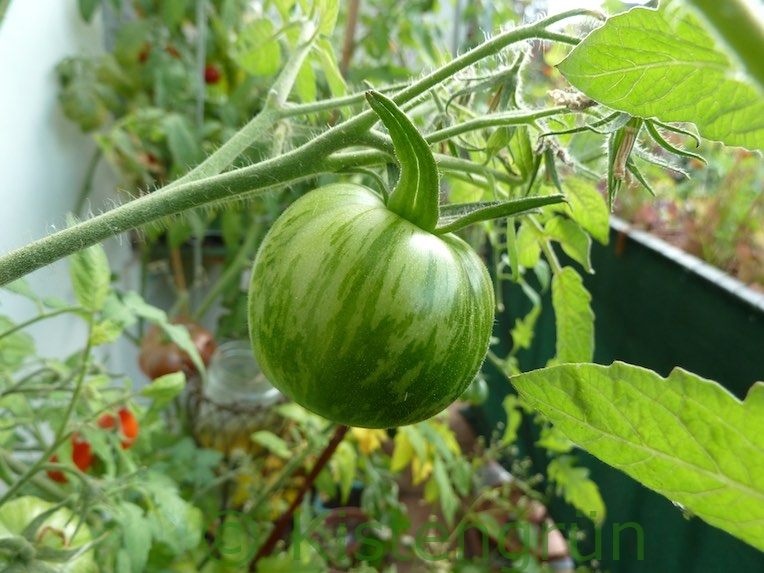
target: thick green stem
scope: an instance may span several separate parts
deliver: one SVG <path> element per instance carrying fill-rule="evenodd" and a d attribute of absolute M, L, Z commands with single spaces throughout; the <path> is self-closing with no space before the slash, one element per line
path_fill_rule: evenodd
<path fill-rule="evenodd" d="M 300 147 L 282 156 L 265 160 L 252 166 L 210 177 L 205 176 L 224 169 L 257 137 L 282 118 L 286 110 L 267 108 L 230 141 L 186 176 L 157 192 L 151 193 L 113 210 L 48 236 L 0 257 L 0 286 L 89 246 L 166 216 L 245 193 L 297 181 L 326 171 L 325 159 L 338 150 L 358 145 L 363 140 L 363 135 L 375 122 L 376 116 L 372 110 L 368 110 L 327 131 Z M 511 44 L 535 38 L 546 39 L 550 33 L 544 28 L 565 18 L 598 13 L 580 9 L 570 11 L 501 33 L 425 76 L 399 92 L 392 99 L 399 105 L 418 97 L 437 85 L 484 58 L 494 55 Z"/>
<path fill-rule="evenodd" d="M 315 26 L 312 21 L 304 21 L 296 47 L 274 82 L 262 111 L 215 152 L 199 165 L 188 173 L 169 185 L 165 189 L 212 176 L 222 172 L 255 141 L 264 133 L 276 123 L 284 118 L 283 108 L 296 80 L 299 70 L 312 47 L 316 37 Z"/>

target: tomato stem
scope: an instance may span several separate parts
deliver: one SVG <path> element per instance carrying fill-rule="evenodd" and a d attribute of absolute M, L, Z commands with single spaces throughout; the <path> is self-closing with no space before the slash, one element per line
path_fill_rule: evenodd
<path fill-rule="evenodd" d="M 275 186 L 291 183 L 328 171 L 332 153 L 359 145 L 375 120 L 373 111 L 364 112 L 328 130 L 300 147 L 278 157 L 267 159 L 253 165 L 217 175 L 257 138 L 282 119 L 299 114 L 296 106 L 277 107 L 278 101 L 268 100 L 273 107 L 267 106 L 241 131 L 189 174 L 157 191 L 21 247 L 0 257 L 0 286 L 86 247 L 169 215 L 246 193 L 263 192 Z M 399 105 L 411 101 L 484 58 L 492 56 L 511 44 L 536 38 L 561 40 L 546 27 L 565 19 L 578 16 L 598 16 L 597 12 L 581 9 L 575 9 L 500 33 L 414 82 L 391 98 Z M 308 39 L 300 45 L 297 56 L 289 61 L 295 64 L 308 54 L 315 37 L 307 28 L 303 31 Z M 345 97 L 323 102 L 320 106 L 344 106 L 354 98 Z M 305 111 L 318 109 L 318 103 L 301 108 Z M 283 76 L 290 77 L 291 70 Z"/>

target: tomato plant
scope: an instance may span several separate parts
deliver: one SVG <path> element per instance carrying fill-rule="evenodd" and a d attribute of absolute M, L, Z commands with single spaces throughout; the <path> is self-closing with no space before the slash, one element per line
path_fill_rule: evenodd
<path fill-rule="evenodd" d="M 121 38 L 119 56 L 135 72 L 133 84 L 117 72 L 118 90 L 84 90 L 66 65 L 58 71 L 70 81 L 63 102 L 88 130 L 100 128 L 138 86 L 146 89 L 134 111 L 107 138 L 112 159 L 137 169 L 136 185 L 155 190 L 0 257 L 0 283 L 5 284 L 72 253 L 80 268 L 75 311 L 38 304 L 43 316 L 72 311 L 88 325 L 88 348 L 64 377 L 60 364 L 35 374 L 31 391 L 26 377 L 3 379 L 2 407 L 29 425 L 41 458 L 27 464 L 2 451 L 14 478 L 2 501 L 33 485 L 52 498 L 64 499 L 56 484 L 37 474 L 69 434 L 93 423 L 93 414 L 126 402 L 99 396 L 98 375 L 88 368 L 89 347 L 109 342 L 127 319 L 147 318 L 128 295 L 109 293 L 110 272 L 100 241 L 184 213 L 190 218 L 171 233 L 171 250 L 188 238 L 193 221 L 206 228 L 205 212 L 226 212 L 220 231 L 232 255 L 221 279 L 238 286 L 259 237 L 258 229 L 280 214 L 281 200 L 308 192 L 275 221 L 254 262 L 248 311 L 252 343 L 266 375 L 295 401 L 338 422 L 331 477 L 345 491 L 352 484 L 357 456 L 337 435 L 350 423 L 375 428 L 399 425 L 396 465 L 422 454 L 415 472 L 453 513 L 457 505 L 470 467 L 442 462 L 450 447 L 431 425 L 411 426 L 460 396 L 486 357 L 522 394 L 508 409 L 536 409 L 558 424 L 544 438 L 562 449 L 578 444 L 702 518 L 757 548 L 763 548 L 761 386 L 754 385 L 747 400 L 734 399 L 719 385 L 679 370 L 664 378 L 633 365 L 594 365 L 594 316 L 581 273 L 592 272 L 591 241 L 608 242 L 609 206 L 636 183 L 650 188 L 649 166 L 681 172 L 674 159 L 700 157 L 673 137 L 764 150 L 760 18 L 748 15 L 740 0 L 717 3 L 677 0 L 607 18 L 587 10 L 574 10 L 501 30 L 453 53 L 430 51 L 426 63 L 401 73 L 405 81 L 352 86 L 342 74 L 331 39 L 340 7 L 335 1 L 263 3 L 263 12 L 237 21 L 235 45 L 204 55 L 204 33 L 195 52 L 186 44 L 171 52 L 166 38 L 132 22 Z M 162 570 L 188 560 L 186 553 L 221 522 L 202 528 L 196 506 L 180 496 L 236 473 L 235 460 L 221 472 L 210 462 L 202 479 L 193 471 L 198 451 L 192 448 L 182 469 L 172 468 L 172 456 L 184 453 L 157 423 L 157 403 L 177 405 L 178 379 L 164 373 L 202 371 L 210 341 L 185 347 L 157 332 L 145 339 L 140 366 L 156 382 L 140 393 L 155 400 L 140 431 L 161 446 L 152 479 L 143 481 L 134 469 L 142 443 L 103 462 L 108 492 L 127 490 L 118 509 L 97 507 L 91 514 L 124 534 L 102 538 L 123 570 Z M 512 347 L 505 358 L 489 343 L 494 308 L 512 308 L 513 301 L 491 299 L 491 282 L 515 281 L 534 308 L 512 326 Z M 539 371 L 521 373 L 517 354 L 530 346 L 542 292 L 550 291 L 556 330 L 553 359 Z M 549 477 L 588 515 L 602 503 L 568 456 Z M 222 102 L 213 115 L 248 123 L 235 134 L 226 123 L 146 110 L 146 101 L 200 111 L 224 91 L 236 102 Z M 58 409 L 45 401 L 57 437 L 49 445 L 22 395 L 44 389 L 57 399 Z M 295 451 L 284 438 L 265 432 L 251 437 L 289 466 L 308 450 Z M 238 491 L 235 499 L 260 516 L 278 485 L 261 483 L 252 471 L 254 502 Z M 326 439 L 332 426 L 298 409 L 282 408 L 312 431 L 299 434 L 303 441 Z M 176 12 L 168 2 L 161 14 L 177 33 L 192 25 L 189 2 Z M 267 218 L 229 212 L 241 199 L 274 207 Z M 103 421 L 131 440 L 138 428 L 118 414 Z M 560 59 L 545 63 L 544 85 L 534 85 L 527 72 L 550 52 Z M 244 3 L 214 3 L 212 32 L 225 31 L 223 7 Z M 9 325 L 0 335 L 12 357 L 20 325 Z M 488 275 L 474 249 L 489 243 L 493 275 Z M 204 61 L 220 62 L 220 76 L 205 84 Z M 112 71 L 108 59 L 84 71 L 100 78 Z M 219 129 L 211 146 L 199 147 L 194 136 Z M 561 30 L 561 21 L 586 16 L 585 25 Z M 98 477 L 83 476 L 81 500 L 89 493 Z M 531 44 L 555 44 L 546 54 L 532 53 Z M 176 484 L 161 480 L 167 467 L 174 469 Z M 164 82 L 180 71 L 179 91 Z M 510 442 L 518 426 L 510 424 L 502 441 Z M 367 450 L 380 434 L 364 432 Z M 94 433 L 91 448 L 108 451 Z M 490 223 L 520 213 L 523 219 Z M 180 69 L 196 53 L 196 66 Z M 161 126 L 141 120 L 161 116 Z M 90 13 L 97 2 L 80 3 Z"/>

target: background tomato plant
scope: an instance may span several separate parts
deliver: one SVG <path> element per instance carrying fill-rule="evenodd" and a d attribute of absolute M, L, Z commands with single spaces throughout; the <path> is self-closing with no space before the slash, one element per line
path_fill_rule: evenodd
<path fill-rule="evenodd" d="M 383 193 L 398 177 L 390 140 L 364 105 L 362 79 L 375 80 L 417 124 L 433 151 L 444 180 L 440 191 L 445 205 L 564 193 L 569 201 L 512 222 L 475 226 L 462 235 L 493 264 L 496 282 L 514 280 L 535 303 L 540 290 L 551 289 L 557 329 L 556 356 L 548 368 L 536 373 L 520 373 L 515 353 L 532 342 L 537 307 L 512 327 L 513 347 L 505 357 L 490 351 L 488 359 L 509 376 L 522 395 L 505 403 L 511 420 L 496 447 L 509 447 L 516 433 L 518 414 L 542 412 L 559 425 L 545 427 L 548 449 L 568 453 L 576 443 L 756 547 L 760 484 L 750 482 L 761 467 L 759 385 L 745 402 L 733 400 L 712 383 L 680 371 L 665 379 L 633 366 L 593 366 L 593 318 L 581 275 L 591 271 L 590 242 L 607 241 L 609 202 L 624 200 L 640 185 L 653 187 L 655 170 L 677 173 L 697 154 L 681 143 L 716 139 L 753 150 L 762 149 L 760 78 L 749 60 L 760 52 L 761 33 L 743 34 L 702 2 L 668 3 L 659 10 L 640 9 L 602 21 L 596 14 L 578 11 L 482 36 L 482 31 L 510 21 L 505 12 L 455 14 L 466 24 L 465 43 L 444 50 L 434 6 L 416 4 L 423 27 L 412 27 L 402 10 L 363 13 L 360 27 L 349 26 L 350 14 L 333 2 L 274 2 L 231 22 L 234 32 L 200 47 L 183 32 L 204 25 L 186 3 L 178 12 L 144 1 L 133 3 L 137 18 L 124 25 L 117 51 L 103 61 L 70 61 L 60 67 L 63 106 L 86 129 L 94 129 L 103 151 L 138 192 L 135 200 L 0 258 L 0 282 L 5 283 L 71 252 L 76 303 L 41 300 L 20 281 L 10 287 L 40 310 L 34 321 L 65 312 L 88 325 L 83 349 L 62 362 L 37 357 L 23 327 L 2 318 L 3 409 L 14 424 L 3 428 L 2 458 L 7 500 L 26 493 L 61 501 L 73 492 L 82 516 L 104 537 L 95 548 L 101 561 L 138 571 L 209 565 L 209 538 L 221 524 L 204 522 L 221 507 L 243 507 L 265 534 L 305 484 L 305 470 L 318 464 L 335 428 L 297 408 L 282 408 L 288 434 L 260 433 L 252 438 L 270 455 L 260 458 L 225 459 L 220 453 L 195 447 L 183 415 L 184 374 L 167 375 L 138 390 L 98 366 L 90 351 L 123 336 L 142 338 L 141 321 L 156 324 L 204 373 L 204 363 L 187 332 L 136 293 L 113 290 L 107 261 L 99 248 L 80 249 L 150 221 L 159 225 L 142 231 L 154 248 L 162 235 L 179 301 L 169 314 L 200 320 L 221 294 L 228 313 L 216 334 L 243 332 L 241 278 L 267 226 L 290 200 L 324 183 L 342 180 L 366 185 Z M 316 480 L 323 492 L 349 492 L 355 477 L 365 477 L 383 518 L 393 524 L 395 494 L 380 475 L 411 465 L 447 515 L 456 516 L 459 498 L 470 488 L 469 474 L 436 420 L 396 434 L 392 459 L 372 448 L 379 435 L 347 433 Z M 227 250 L 220 280 L 197 306 L 188 300 L 181 245 L 217 225 Z M 698 84 L 655 62 L 649 68 L 668 75 L 662 79 L 638 75 L 645 45 L 668 46 L 661 58 L 706 64 L 684 50 L 693 45 L 705 45 L 715 71 Z M 587 476 L 573 470 L 565 456 L 551 477 L 583 512 L 603 511 Z M 119 447 L 122 437 L 99 426 L 99 419 L 123 406 L 136 416 L 141 428 L 130 449 Z M 706 95 L 707 84 L 723 105 L 715 117 L 702 104 L 689 114 L 683 102 Z M 210 2 L 210 22 L 242 15 L 243 4 Z M 92 447 L 92 463 L 78 466 L 70 438 L 77 433 Z M 718 516 L 718 496 L 729 496 L 749 513 Z M 701 472 L 712 494 L 699 501 L 688 494 Z M 714 404 L 724 411 L 727 425 L 716 425 L 701 413 Z M 704 439 L 709 424 L 724 437 L 724 446 Z M 379 465 L 362 461 L 361 448 L 379 454 Z M 660 417 L 650 407 L 657 403 L 681 415 Z M 84 14 L 91 17 L 99 2 L 80 2 Z M 582 14 L 589 17 L 563 29 L 557 24 Z M 66 484 L 47 478 L 46 470 L 63 472 Z M 665 98 L 646 97 L 656 85 L 665 88 Z M 660 461 L 638 457 L 644 446 Z M 707 20 L 698 19 L 690 7 L 698 4 Z M 635 444 L 633 428 L 646 428 Z"/>

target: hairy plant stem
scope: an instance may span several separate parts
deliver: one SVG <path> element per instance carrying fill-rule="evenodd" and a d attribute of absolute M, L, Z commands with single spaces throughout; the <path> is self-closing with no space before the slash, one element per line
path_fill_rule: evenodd
<path fill-rule="evenodd" d="M 300 37 L 309 39 L 299 43 L 276 82 L 262 112 L 215 153 L 185 176 L 163 188 L 112 210 L 36 241 L 0 257 L 0 286 L 80 250 L 126 231 L 183 211 L 245 193 L 294 182 L 329 170 L 326 159 L 336 151 L 363 144 L 364 135 L 376 121 L 376 115 L 369 109 L 330 129 L 303 145 L 283 155 L 265 160 L 251 166 L 220 174 L 245 149 L 284 115 L 284 104 L 302 62 L 309 51 L 315 33 L 306 26 Z M 479 61 L 496 54 L 511 44 L 531 39 L 547 39 L 555 36 L 545 28 L 564 19 L 580 15 L 597 16 L 597 12 L 579 9 L 569 11 L 501 33 L 421 78 L 391 97 L 399 105 L 415 99 L 446 80 Z"/>
<path fill-rule="evenodd" d="M 562 114 L 570 113 L 570 109 L 565 106 L 558 106 L 552 108 L 537 110 L 524 110 L 486 115 L 478 118 L 432 132 L 424 137 L 428 143 L 433 144 L 472 131 L 493 127 L 529 124 L 543 118 Z"/>

